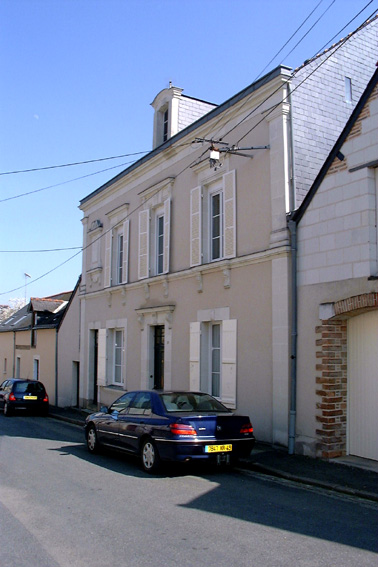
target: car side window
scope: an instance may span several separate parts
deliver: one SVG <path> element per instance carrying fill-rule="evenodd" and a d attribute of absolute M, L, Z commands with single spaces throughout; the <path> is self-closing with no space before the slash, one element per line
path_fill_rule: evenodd
<path fill-rule="evenodd" d="M 147 392 L 139 392 L 136 396 L 131 405 L 129 411 L 129 415 L 151 415 L 152 405 L 151 394 Z"/>
<path fill-rule="evenodd" d="M 116 411 L 119 413 L 125 412 L 129 407 L 132 400 L 135 394 L 133 393 L 127 393 L 118 399 L 111 405 L 109 409 L 110 413 L 114 411 Z"/>

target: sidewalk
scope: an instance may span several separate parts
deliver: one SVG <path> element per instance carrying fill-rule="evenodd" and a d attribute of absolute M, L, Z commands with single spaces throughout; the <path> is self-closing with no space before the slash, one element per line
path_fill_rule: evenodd
<path fill-rule="evenodd" d="M 274 476 L 309 485 L 315 486 L 345 494 L 352 495 L 378 502 L 378 462 L 351 457 L 329 461 L 321 460 L 299 455 L 290 455 L 284 450 L 275 448 L 269 445 L 257 443 L 249 458 L 241 461 L 239 467 L 244 469 Z M 76 425 L 83 425 L 86 417 L 91 412 L 73 408 L 58 408 L 50 405 L 50 416 Z"/>

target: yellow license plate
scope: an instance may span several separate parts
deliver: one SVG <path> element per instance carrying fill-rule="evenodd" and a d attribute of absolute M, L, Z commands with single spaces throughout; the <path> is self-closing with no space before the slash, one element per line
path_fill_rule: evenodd
<path fill-rule="evenodd" d="M 23 396 L 23 399 L 26 400 L 36 400 L 39 398 L 36 396 Z"/>
<path fill-rule="evenodd" d="M 228 452 L 232 451 L 232 444 L 226 444 L 222 445 L 209 445 L 205 446 L 205 452 L 208 453 Z"/>

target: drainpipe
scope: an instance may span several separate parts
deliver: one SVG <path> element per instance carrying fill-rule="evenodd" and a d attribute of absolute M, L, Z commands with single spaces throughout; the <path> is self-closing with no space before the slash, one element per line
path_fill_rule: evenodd
<path fill-rule="evenodd" d="M 297 362 L 297 226 L 295 221 L 289 219 L 289 229 L 291 236 L 291 287 L 292 305 L 291 309 L 292 313 L 291 328 L 291 372 L 290 395 L 289 429 L 288 452 L 290 455 L 294 454 L 295 446 L 296 421 L 297 367 L 296 360 Z"/>
<path fill-rule="evenodd" d="M 15 369 L 16 351 L 16 331 L 13 331 L 13 363 L 12 376 L 15 377 Z"/>
<path fill-rule="evenodd" d="M 56 329 L 56 334 L 55 361 L 55 406 L 58 407 L 58 329 Z"/>
<path fill-rule="evenodd" d="M 290 206 L 291 212 L 289 218 L 288 226 L 291 237 L 291 301 L 292 305 L 291 310 L 292 314 L 291 321 L 291 367 L 289 424 L 288 447 L 288 454 L 293 455 L 295 451 L 296 419 L 297 380 L 297 224 L 292 218 L 292 214 L 295 208 L 296 198 L 295 170 L 294 149 L 293 120 L 293 110 L 290 85 L 288 82 L 288 100 L 290 107 L 290 149 L 291 157 L 290 161 L 291 165 L 291 201 Z"/>

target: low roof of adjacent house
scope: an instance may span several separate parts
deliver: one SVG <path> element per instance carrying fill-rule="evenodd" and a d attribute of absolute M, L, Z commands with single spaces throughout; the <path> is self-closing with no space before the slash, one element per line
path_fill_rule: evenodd
<path fill-rule="evenodd" d="M 54 328 L 58 327 L 68 305 L 70 299 L 74 292 L 72 291 L 44 298 L 31 298 L 29 303 L 24 306 L 4 321 L 0 322 L 0 332 L 7 332 L 11 331 L 44 328 Z"/>

